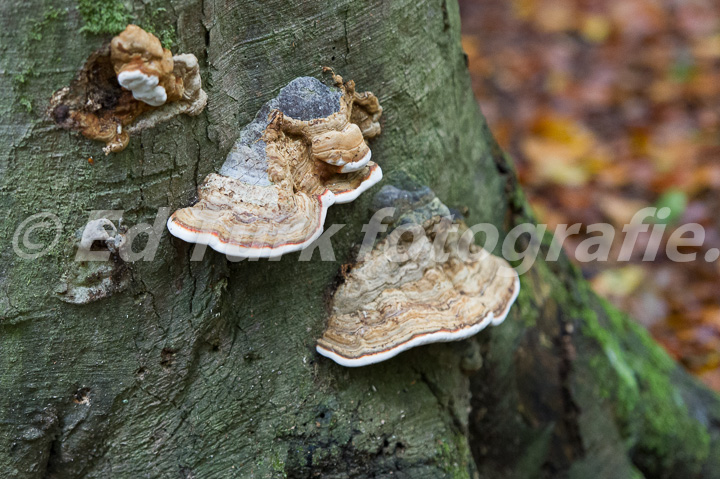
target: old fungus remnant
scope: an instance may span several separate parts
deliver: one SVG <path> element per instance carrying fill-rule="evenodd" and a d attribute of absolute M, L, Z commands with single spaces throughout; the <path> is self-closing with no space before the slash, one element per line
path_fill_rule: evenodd
<path fill-rule="evenodd" d="M 464 339 L 477 333 L 489 325 L 497 325 L 504 320 L 519 291 L 519 276 L 504 259 L 494 256 L 474 244 L 472 232 L 462 220 L 452 219 L 450 211 L 426 188 L 419 195 L 385 186 L 378 196 L 394 196 L 398 200 L 420 200 L 396 219 L 395 225 L 403 225 L 377 244 L 363 261 L 351 268 L 333 296 L 331 313 L 326 330 L 317 343 L 317 351 L 344 366 L 355 367 L 384 361 L 408 349 L 424 344 Z"/>
<path fill-rule="evenodd" d="M 376 97 L 371 93 L 356 93 L 353 81 L 343 83 L 341 76 L 333 75 L 337 88 L 332 88 L 311 77 L 296 78 L 281 90 L 278 96 L 264 105 L 251 123 L 244 128 L 218 174 L 210 174 L 198 189 L 199 201 L 193 206 L 176 211 L 168 220 L 168 229 L 174 235 L 186 241 L 205 244 L 220 252 L 239 257 L 278 257 L 285 253 L 304 249 L 322 233 L 327 209 L 333 204 L 350 202 L 382 178 L 381 168 L 370 160 L 370 150 L 365 140 L 380 134 L 379 118 L 382 110 Z"/>
<path fill-rule="evenodd" d="M 87 304 L 110 296 L 127 288 L 130 282 L 130 271 L 127 265 L 120 257 L 119 251 L 125 246 L 126 238 L 111 221 L 105 218 L 90 221 L 81 232 L 78 232 L 79 241 L 79 254 L 71 264 L 71 269 L 64 273 L 55 292 L 58 298 L 62 301 L 74 304 Z M 106 255 L 107 259 L 101 260 L 89 257 L 84 257 L 80 252 L 91 252 L 95 254 Z"/>
<path fill-rule="evenodd" d="M 51 100 L 49 114 L 55 123 L 64 128 L 81 132 L 85 137 L 106 142 L 105 153 L 122 151 L 129 144 L 129 135 L 150 128 L 179 114 L 198 115 L 204 108 L 207 102 L 207 95 L 202 89 L 197 58 L 192 54 L 172 55 L 170 51 L 163 48 L 156 37 L 135 25 L 128 25 L 126 29 L 105 46 L 91 55 L 74 81 L 67 87 L 55 92 Z"/>

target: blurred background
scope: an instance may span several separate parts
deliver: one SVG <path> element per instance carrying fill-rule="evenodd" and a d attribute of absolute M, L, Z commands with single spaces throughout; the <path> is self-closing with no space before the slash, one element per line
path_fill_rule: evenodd
<path fill-rule="evenodd" d="M 622 241 L 622 228 L 639 209 L 647 206 L 668 207 L 671 211 L 660 252 L 655 262 L 642 262 L 649 235 L 641 235 L 630 262 L 599 262 L 579 264 L 597 292 L 646 326 L 667 351 L 709 386 L 720 391 L 720 260 L 706 261 L 705 254 L 720 244 L 720 1 L 709 0 L 460 0 L 463 29 L 463 46 L 468 56 L 475 94 L 497 140 L 516 160 L 517 170 L 540 223 L 546 223 L 552 232 L 557 224 L 610 222 L 616 229 L 616 248 Z M 695 262 L 673 263 L 664 254 L 665 242 L 676 227 L 685 223 L 701 223 L 707 232 L 703 247 L 680 250 L 699 253 Z M 570 256 L 586 235 L 571 236 L 564 247 Z"/>

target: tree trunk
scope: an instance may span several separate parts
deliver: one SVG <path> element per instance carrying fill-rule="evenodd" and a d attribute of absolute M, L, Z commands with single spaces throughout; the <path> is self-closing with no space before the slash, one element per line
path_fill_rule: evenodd
<path fill-rule="evenodd" d="M 123 210 L 124 224 L 153 223 L 160 207 L 175 209 L 191 204 L 199 182 L 221 165 L 240 128 L 292 78 L 319 75 L 324 64 L 378 96 L 384 108 L 383 134 L 372 143 L 373 156 L 386 172 L 385 185 L 407 175 L 432 188 L 445 204 L 467 213 L 467 223 L 490 222 L 504 229 L 531 219 L 509 163 L 494 142 L 474 100 L 460 42 L 459 10 L 454 0 L 335 1 L 161 0 L 83 0 L 73 1 L 5 0 L 0 4 L 2 81 L 0 148 L 0 406 L 0 477 L 100 478 L 175 477 L 187 478 L 346 477 L 450 478 L 561 477 L 720 477 L 720 401 L 672 362 L 646 332 L 596 298 L 568 259 L 553 263 L 538 262 L 522 279 L 521 296 L 504 324 L 466 341 L 420 347 L 378 365 L 348 370 L 314 353 L 326 319 L 326 295 L 341 264 L 353 260 L 353 249 L 362 239 L 361 225 L 369 219 L 372 192 L 330 210 L 327 224 L 348 224 L 332 241 L 337 261 L 298 261 L 298 254 L 287 254 L 279 261 L 228 262 L 224 256 L 208 251 L 201 262 L 189 261 L 193 247 L 164 233 L 154 260 L 127 264 L 127 286 L 103 299 L 81 305 L 63 303 L 56 292 L 75 270 L 76 232 L 84 226 L 91 210 Z M 210 102 L 201 117 L 179 117 L 133 138 L 126 151 L 103 158 L 100 144 L 55 127 L 44 112 L 53 91 L 68 85 L 87 57 L 131 21 L 157 32 L 177 52 L 197 55 Z M 45 211 L 60 217 L 63 239 L 46 255 L 33 260 L 17 256 L 12 243 L 17 228 L 28 216 Z"/>

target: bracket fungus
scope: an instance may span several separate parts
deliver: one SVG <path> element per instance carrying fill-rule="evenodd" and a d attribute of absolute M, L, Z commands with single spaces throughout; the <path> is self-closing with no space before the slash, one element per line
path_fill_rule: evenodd
<path fill-rule="evenodd" d="M 109 219 L 101 218 L 89 222 L 82 231 L 78 231 L 78 253 L 71 265 L 71 269 L 65 272 L 55 290 L 58 299 L 66 303 L 79 304 L 87 304 L 110 296 L 115 293 L 125 290 L 130 283 L 130 271 L 127 265 L 120 257 L 119 252 L 125 246 L 126 238 Z M 90 257 L 85 257 L 82 252 L 91 252 L 95 254 L 107 255 L 107 260 L 100 260 Z"/>
<path fill-rule="evenodd" d="M 305 248 L 322 234 L 327 208 L 333 204 L 351 202 L 382 178 L 381 168 L 370 160 L 371 152 L 365 140 L 380 134 L 379 119 L 382 109 L 373 93 L 356 93 L 353 81 L 344 82 L 340 76 L 332 74 L 337 87 L 332 88 L 311 77 L 297 78 L 281 89 L 277 97 L 266 103 L 257 114 L 254 120 L 243 129 L 219 172 L 208 175 L 198 189 L 198 201 L 195 205 L 175 211 L 168 221 L 168 229 L 173 235 L 186 241 L 208 245 L 219 252 L 242 258 L 276 257 Z"/>
<path fill-rule="evenodd" d="M 349 367 L 363 366 L 387 360 L 404 351 L 424 344 L 459 340 L 472 336 L 490 325 L 500 324 L 506 317 L 519 292 L 519 276 L 504 259 L 494 256 L 473 243 L 472 231 L 460 220 L 452 220 L 448 209 L 430 193 L 431 201 L 397 219 L 394 223 L 415 226 L 411 241 L 404 238 L 408 228 L 398 228 L 377 244 L 363 260 L 351 268 L 332 298 L 331 313 L 325 332 L 317 342 L 316 351 L 341 365 Z M 385 186 L 379 196 L 394 188 Z"/>
<path fill-rule="evenodd" d="M 191 54 L 172 55 L 169 50 L 163 48 L 158 38 L 135 25 L 128 25 L 126 29 L 106 45 L 91 55 L 78 75 L 70 85 L 54 93 L 50 103 L 49 113 L 54 122 L 63 128 L 78 131 L 88 138 L 105 142 L 104 153 L 123 151 L 129 142 L 129 135 L 150 128 L 179 114 L 197 115 L 203 110 L 207 102 L 207 96 L 202 87 L 197 58 Z"/>

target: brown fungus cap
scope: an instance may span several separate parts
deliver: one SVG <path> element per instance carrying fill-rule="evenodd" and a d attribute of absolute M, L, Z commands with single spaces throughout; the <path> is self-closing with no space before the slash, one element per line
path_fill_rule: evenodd
<path fill-rule="evenodd" d="M 331 314 L 324 333 L 317 343 L 317 352 L 344 366 L 353 367 L 368 365 L 389 359 L 404 351 L 423 344 L 460 340 L 476 334 L 487 326 L 500 324 L 504 320 L 516 298 L 520 288 L 518 275 L 504 259 L 492 255 L 472 243 L 471 232 L 461 220 L 451 221 L 447 217 L 434 216 L 421 226 L 415 224 L 412 239 L 405 239 L 401 227 L 378 243 L 364 260 L 351 267 L 333 296 Z"/>
<path fill-rule="evenodd" d="M 124 87 L 130 89 L 138 100 L 143 101 L 153 106 L 159 106 L 168 101 L 178 101 L 183 95 L 183 78 L 174 75 L 174 63 L 172 53 L 167 49 L 163 48 L 158 38 L 133 24 L 127 26 L 125 30 L 112 39 L 110 49 L 112 62 L 120 84 Z M 150 92 L 146 95 L 138 94 L 135 90 L 143 90 L 141 83 L 144 81 L 151 84 L 158 92 L 162 91 L 162 101 L 153 97 L 150 87 L 143 88 Z M 141 88 L 132 88 L 137 84 Z M 125 81 L 124 78 L 135 79 Z M 142 97 L 147 95 L 148 99 Z"/>
<path fill-rule="evenodd" d="M 168 221 L 168 230 L 174 235 L 188 242 L 207 244 L 217 251 L 236 257 L 275 257 L 305 248 L 322 234 L 327 210 L 332 204 L 350 202 L 382 178 L 381 168 L 370 160 L 371 153 L 359 126 L 351 122 L 356 93 L 335 74 L 336 88 L 330 88 L 314 78 L 298 77 L 281 90 L 278 96 L 264 105 L 254 120 L 244 128 L 219 173 L 209 175 L 198 189 L 198 201 L 195 205 L 175 211 Z M 375 97 L 370 93 L 364 93 L 363 98 Z M 379 124 L 371 129 L 379 131 Z"/>
<path fill-rule="evenodd" d="M 78 131 L 88 138 L 104 142 L 106 154 L 121 151 L 126 148 L 130 140 L 130 135 L 152 127 L 179 114 L 198 115 L 204 108 L 207 102 L 207 95 L 202 89 L 198 62 L 193 54 L 172 55 L 170 51 L 162 48 L 159 40 L 153 35 L 134 25 L 129 26 L 107 45 L 90 55 L 84 66 L 70 85 L 54 93 L 48 112 L 56 124 L 63 128 Z"/>

